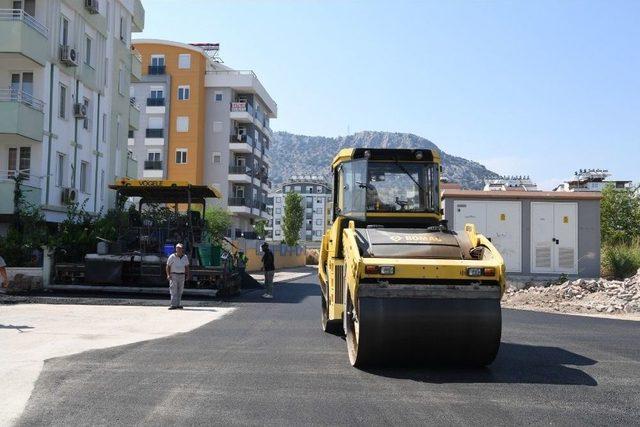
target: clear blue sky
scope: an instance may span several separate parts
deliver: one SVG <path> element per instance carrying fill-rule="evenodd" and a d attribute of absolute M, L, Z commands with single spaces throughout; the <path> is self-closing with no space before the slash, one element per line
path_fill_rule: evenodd
<path fill-rule="evenodd" d="M 640 1 L 468 1 L 228 0 L 142 0 L 146 11 L 146 29 L 135 37 L 158 38 L 187 42 L 221 42 L 221 56 L 227 65 L 239 69 L 254 69 L 279 106 L 279 118 L 271 123 L 274 129 L 303 134 L 333 136 L 367 130 L 410 132 L 428 138 L 450 153 L 475 160 L 502 174 L 528 174 L 545 189 L 581 168 L 608 168 L 616 178 L 640 181 Z"/>

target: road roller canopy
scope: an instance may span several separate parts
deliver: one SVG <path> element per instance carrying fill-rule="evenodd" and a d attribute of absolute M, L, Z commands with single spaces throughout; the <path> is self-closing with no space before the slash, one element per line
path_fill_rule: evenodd
<path fill-rule="evenodd" d="M 438 153 L 431 150 L 389 149 L 347 149 L 340 152 L 333 162 L 336 214 L 362 220 L 367 216 L 384 215 L 392 216 L 418 214 L 429 214 L 440 215 L 439 184 L 440 159 Z"/>
<path fill-rule="evenodd" d="M 176 204 L 205 204 L 205 200 L 209 198 L 221 198 L 222 196 L 219 190 L 213 187 L 202 185 L 192 185 L 185 181 L 155 180 L 138 180 L 122 179 L 109 186 L 109 188 L 117 191 L 121 196 L 129 198 L 140 198 L 140 204 L 151 204 L 155 203 Z"/>

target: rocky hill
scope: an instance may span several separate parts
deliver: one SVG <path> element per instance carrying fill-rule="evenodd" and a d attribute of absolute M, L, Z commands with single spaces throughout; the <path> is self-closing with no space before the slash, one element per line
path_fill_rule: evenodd
<path fill-rule="evenodd" d="M 463 188 L 480 189 L 484 186 L 484 179 L 498 176 L 479 163 L 445 153 L 429 140 L 412 134 L 385 132 L 363 131 L 349 136 L 332 138 L 327 137 L 298 135 L 282 132 L 275 132 L 270 152 L 272 163 L 270 174 L 273 184 L 279 184 L 292 176 L 301 175 L 319 175 L 328 176 L 330 172 L 329 166 L 332 159 L 341 148 L 356 147 L 385 148 L 414 148 L 437 149 L 441 152 L 444 170 L 443 176 L 454 182 L 462 183 Z"/>

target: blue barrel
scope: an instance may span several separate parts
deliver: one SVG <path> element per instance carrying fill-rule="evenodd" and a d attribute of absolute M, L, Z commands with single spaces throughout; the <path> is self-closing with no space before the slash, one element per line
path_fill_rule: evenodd
<path fill-rule="evenodd" d="M 164 247 L 164 253 L 167 257 L 174 253 L 174 246 L 171 244 L 165 244 Z"/>

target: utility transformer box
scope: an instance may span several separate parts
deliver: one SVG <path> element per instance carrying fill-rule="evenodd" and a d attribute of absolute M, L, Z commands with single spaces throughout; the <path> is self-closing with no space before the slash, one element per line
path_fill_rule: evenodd
<path fill-rule="evenodd" d="M 508 274 L 527 276 L 557 276 L 561 274 L 584 277 L 599 277 L 600 270 L 600 192 L 490 191 L 445 189 L 442 193 L 445 216 L 453 230 L 462 230 L 465 223 L 474 223 L 478 231 L 490 239 L 503 256 Z"/>

